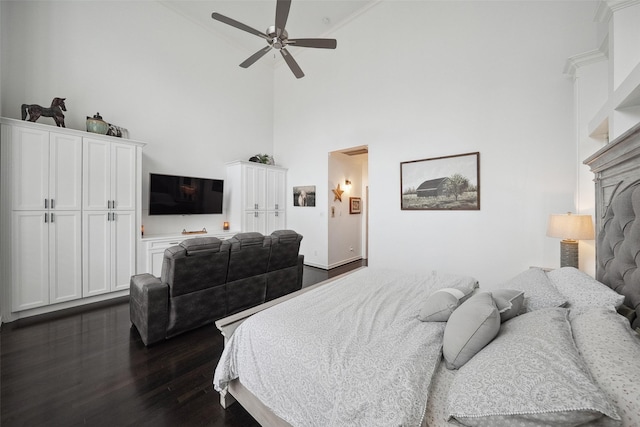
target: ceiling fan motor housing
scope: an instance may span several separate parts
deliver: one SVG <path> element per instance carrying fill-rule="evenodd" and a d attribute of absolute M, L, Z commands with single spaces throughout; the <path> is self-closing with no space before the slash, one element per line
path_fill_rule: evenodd
<path fill-rule="evenodd" d="M 282 29 L 280 35 L 278 35 L 278 29 L 274 26 L 270 26 L 266 31 L 266 33 L 269 38 L 269 42 L 273 47 L 277 49 L 281 49 L 285 47 L 287 43 L 288 34 L 286 30 Z"/>

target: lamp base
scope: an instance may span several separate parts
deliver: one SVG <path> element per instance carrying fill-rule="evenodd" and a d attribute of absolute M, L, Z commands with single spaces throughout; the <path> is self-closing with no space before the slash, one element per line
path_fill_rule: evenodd
<path fill-rule="evenodd" d="M 579 260 L 578 241 L 574 240 L 562 240 L 560 244 L 561 246 L 561 267 L 572 267 L 579 268 Z"/>

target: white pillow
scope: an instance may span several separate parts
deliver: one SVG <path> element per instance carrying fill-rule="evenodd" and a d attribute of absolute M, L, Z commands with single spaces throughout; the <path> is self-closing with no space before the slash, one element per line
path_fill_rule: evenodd
<path fill-rule="evenodd" d="M 567 307 L 574 308 L 594 306 L 610 306 L 617 308 L 623 304 L 625 297 L 588 275 L 573 267 L 565 267 L 553 270 L 546 273 L 551 282 L 563 296 L 567 299 L 568 303 Z"/>
<path fill-rule="evenodd" d="M 525 292 L 525 302 L 523 312 L 527 312 L 550 307 L 561 307 L 565 305 L 567 300 L 555 287 L 550 281 L 546 274 L 542 269 L 536 268 L 529 268 L 501 285 L 497 288 L 521 290 Z"/>
<path fill-rule="evenodd" d="M 447 406 L 447 416 L 469 426 L 503 427 L 522 426 L 576 426 L 596 420 L 600 426 L 619 425 L 620 417 L 605 395 L 593 382 L 584 361 L 580 357 L 573 340 L 566 308 L 547 308 L 524 314 L 502 324 L 500 334 L 488 345 L 458 371 L 450 387 Z"/>
<path fill-rule="evenodd" d="M 573 334 L 576 345 L 590 371 L 591 375 L 595 381 L 608 397 L 611 402 L 616 405 L 618 413 L 622 419 L 622 426 L 640 426 L 640 338 L 630 327 L 627 319 L 617 314 L 614 308 L 608 307 L 588 307 L 571 310 L 570 319 Z"/>
<path fill-rule="evenodd" d="M 466 301 L 456 310 L 452 313 L 445 328 L 443 340 L 443 355 L 448 369 L 458 369 L 471 359 L 474 355 L 489 343 L 498 333 L 500 329 L 500 315 L 491 294 L 487 292 L 481 292 L 474 295 Z"/>

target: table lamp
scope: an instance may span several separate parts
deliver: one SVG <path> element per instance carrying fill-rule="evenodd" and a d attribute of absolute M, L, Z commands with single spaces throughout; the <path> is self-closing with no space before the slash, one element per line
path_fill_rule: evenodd
<path fill-rule="evenodd" d="M 591 215 L 575 215 L 570 212 L 566 214 L 553 214 L 549 216 L 547 231 L 547 236 L 551 237 L 562 238 L 561 245 L 561 267 L 569 266 L 578 268 L 579 263 L 578 244 L 578 240 L 594 240 L 594 228 Z"/>

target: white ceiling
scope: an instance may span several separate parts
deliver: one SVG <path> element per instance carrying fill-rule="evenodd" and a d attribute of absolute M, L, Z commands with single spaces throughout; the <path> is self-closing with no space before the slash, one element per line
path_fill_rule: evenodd
<path fill-rule="evenodd" d="M 266 42 L 259 37 L 212 19 L 211 15 L 214 11 L 263 32 L 275 22 L 276 0 L 165 0 L 161 3 L 195 24 L 199 25 L 244 51 L 247 57 L 266 46 Z M 346 23 L 381 0 L 292 0 L 289 16 L 286 26 L 289 38 L 334 38 L 330 32 Z M 274 64 L 281 62 L 281 56 L 270 53 L 258 61 Z M 290 52 L 294 55 L 303 48 L 290 48 Z M 338 49 L 341 44 L 338 39 Z"/>

